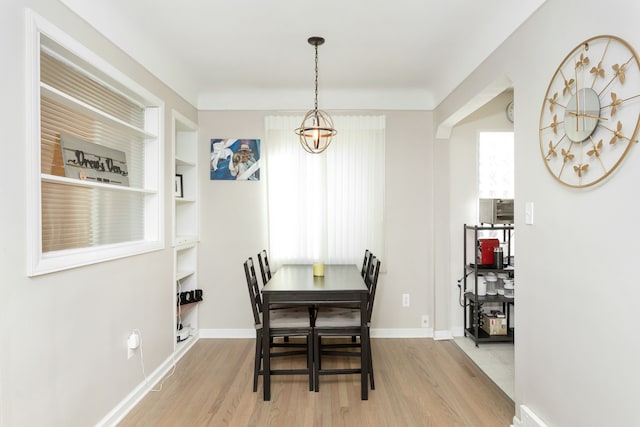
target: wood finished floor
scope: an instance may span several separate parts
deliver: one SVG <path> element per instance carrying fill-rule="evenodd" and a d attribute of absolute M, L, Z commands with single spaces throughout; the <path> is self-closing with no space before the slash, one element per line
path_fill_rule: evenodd
<path fill-rule="evenodd" d="M 369 392 L 369 401 L 360 400 L 359 375 L 324 376 L 320 378 L 320 389 L 318 393 L 308 391 L 307 376 L 272 376 L 271 401 L 265 402 L 262 397 L 262 378 L 257 393 L 252 393 L 252 371 L 254 339 L 200 339 L 178 363 L 174 374 L 165 380 L 162 391 L 150 393 L 121 421 L 120 426 L 286 426 L 469 426 L 508 427 L 512 422 L 515 411 L 513 401 L 488 378 L 453 341 L 435 341 L 431 339 L 372 339 L 376 389 Z M 324 357 L 323 366 L 358 366 L 357 358 L 350 357 L 334 358 Z M 272 368 L 304 365 L 304 361 L 294 358 L 276 358 Z"/>

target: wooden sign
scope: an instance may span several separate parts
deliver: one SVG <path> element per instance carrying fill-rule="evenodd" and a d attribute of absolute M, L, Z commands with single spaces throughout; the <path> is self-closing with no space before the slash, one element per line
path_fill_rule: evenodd
<path fill-rule="evenodd" d="M 65 177 L 122 186 L 129 186 L 128 172 L 127 168 L 125 152 L 117 150 L 76 138 L 71 136 L 61 135 L 61 142 L 65 173 Z"/>

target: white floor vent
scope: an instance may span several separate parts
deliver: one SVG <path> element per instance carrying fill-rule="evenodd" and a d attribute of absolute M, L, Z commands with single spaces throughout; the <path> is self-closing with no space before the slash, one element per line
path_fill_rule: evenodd
<path fill-rule="evenodd" d="M 520 405 L 520 420 L 515 417 L 513 427 L 548 427 L 548 425 L 544 422 L 536 415 L 525 405 Z"/>

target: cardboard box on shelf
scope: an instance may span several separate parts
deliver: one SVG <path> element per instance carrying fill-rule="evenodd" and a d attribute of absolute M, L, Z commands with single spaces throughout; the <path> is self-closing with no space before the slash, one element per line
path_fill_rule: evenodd
<path fill-rule="evenodd" d="M 483 316 L 483 323 L 482 328 L 487 334 L 492 335 L 507 335 L 507 320 L 505 316 L 499 317 L 491 315 L 485 313 Z"/>

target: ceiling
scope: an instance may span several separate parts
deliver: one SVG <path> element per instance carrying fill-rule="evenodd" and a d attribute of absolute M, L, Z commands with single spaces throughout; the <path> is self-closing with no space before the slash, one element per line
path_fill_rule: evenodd
<path fill-rule="evenodd" d="M 199 109 L 242 109 L 307 110 L 313 106 L 314 86 L 314 48 L 306 42 L 309 36 L 322 36 L 327 40 L 319 49 L 319 107 L 328 110 L 353 109 L 433 109 L 538 8 L 545 0 L 393 0 L 271 0 L 60 0 Z"/>

